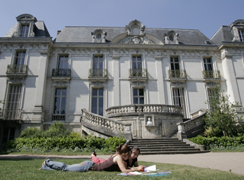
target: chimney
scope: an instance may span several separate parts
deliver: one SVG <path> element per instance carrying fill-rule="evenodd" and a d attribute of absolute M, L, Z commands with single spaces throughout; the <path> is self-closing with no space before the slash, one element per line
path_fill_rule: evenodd
<path fill-rule="evenodd" d="M 61 34 L 61 30 L 58 30 L 57 33 L 58 36 L 60 32 Z"/>

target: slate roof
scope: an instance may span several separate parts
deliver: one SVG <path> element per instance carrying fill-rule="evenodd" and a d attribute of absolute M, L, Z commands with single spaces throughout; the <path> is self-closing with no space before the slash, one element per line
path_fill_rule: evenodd
<path fill-rule="evenodd" d="M 60 43 L 88 43 L 92 43 L 91 31 L 92 32 L 93 32 L 97 29 L 101 29 L 106 32 L 107 32 L 106 40 L 108 40 L 108 43 L 114 39 L 117 36 L 121 34 L 126 33 L 125 27 L 90 27 L 70 26 L 66 26 L 56 38 L 55 42 Z M 172 30 L 179 34 L 178 40 L 180 44 L 193 45 L 207 45 L 205 41 L 209 40 L 205 35 L 198 30 L 190 29 L 169 29 L 149 28 L 145 28 L 144 32 L 153 35 L 161 41 L 164 42 L 164 34 L 165 34 Z"/>
<path fill-rule="evenodd" d="M 215 44 L 220 45 L 223 41 L 228 42 L 232 42 L 232 41 L 234 37 L 235 36 L 231 33 L 231 29 L 230 26 L 222 26 L 211 39 L 211 41 Z"/>

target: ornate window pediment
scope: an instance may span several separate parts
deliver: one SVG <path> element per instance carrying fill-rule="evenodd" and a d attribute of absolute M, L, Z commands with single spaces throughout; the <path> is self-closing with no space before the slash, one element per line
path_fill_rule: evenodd
<path fill-rule="evenodd" d="M 17 17 L 16 18 L 18 22 L 17 30 L 13 33 L 13 37 L 34 37 L 35 35 L 34 30 L 33 32 L 34 28 L 34 25 L 37 20 L 35 17 L 29 14 L 22 14 Z"/>
<path fill-rule="evenodd" d="M 93 32 L 91 32 L 92 40 L 92 42 L 102 43 L 106 43 L 106 40 L 107 32 L 106 32 L 101 29 L 97 29 Z"/>
<path fill-rule="evenodd" d="M 230 27 L 231 27 L 231 31 L 233 35 L 234 36 L 232 41 L 243 42 L 244 42 L 244 20 L 240 19 L 232 23 Z"/>
<path fill-rule="evenodd" d="M 117 44 L 115 43 L 122 44 L 163 44 L 159 39 L 152 35 L 147 33 L 145 33 L 145 27 L 140 21 L 136 20 L 133 21 L 132 21 L 125 27 L 126 33 L 122 34 L 121 34 L 113 39 L 112 42 L 112 43 Z"/>
<path fill-rule="evenodd" d="M 164 43 L 167 44 L 179 44 L 178 38 L 179 34 L 172 30 L 170 31 L 164 35 Z"/>

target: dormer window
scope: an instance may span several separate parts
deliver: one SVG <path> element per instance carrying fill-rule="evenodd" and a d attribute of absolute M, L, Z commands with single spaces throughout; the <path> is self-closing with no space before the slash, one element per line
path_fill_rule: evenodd
<path fill-rule="evenodd" d="M 105 43 L 106 41 L 106 37 L 107 33 L 101 29 L 97 29 L 93 32 L 91 32 L 92 40 L 92 42 L 101 43 Z"/>
<path fill-rule="evenodd" d="M 173 34 L 170 34 L 169 36 L 169 40 L 172 41 L 174 41 L 174 37 Z"/>
<path fill-rule="evenodd" d="M 21 33 L 21 37 L 28 37 L 29 29 L 29 25 L 22 25 Z"/>
<path fill-rule="evenodd" d="M 96 39 L 100 40 L 101 38 L 101 34 L 99 32 L 96 36 Z"/>
<path fill-rule="evenodd" d="M 232 41 L 235 42 L 244 42 L 244 20 L 240 19 L 238 20 L 237 20 L 230 25 L 232 34 L 233 34 L 233 38 Z"/>
<path fill-rule="evenodd" d="M 244 42 L 244 30 L 239 30 L 240 41 L 243 42 Z"/>
<path fill-rule="evenodd" d="M 35 23 L 37 20 L 35 17 L 29 14 L 23 14 L 16 17 L 16 18 L 18 22 L 17 27 L 15 31 L 12 36 L 15 37 L 35 37 L 34 29 L 35 27 Z"/>
<path fill-rule="evenodd" d="M 164 43 L 167 44 L 179 44 L 178 38 L 179 34 L 172 30 L 170 31 L 164 35 Z"/>

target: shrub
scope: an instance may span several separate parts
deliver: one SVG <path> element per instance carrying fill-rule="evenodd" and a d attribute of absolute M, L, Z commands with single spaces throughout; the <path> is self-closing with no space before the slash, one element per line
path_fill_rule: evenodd
<path fill-rule="evenodd" d="M 210 149 L 210 147 L 215 147 L 213 146 L 221 147 L 225 147 L 223 148 L 230 147 L 236 147 L 241 145 L 244 144 L 244 134 L 238 134 L 238 136 L 234 137 L 225 136 L 219 137 L 207 137 L 199 136 L 201 135 L 191 138 L 189 138 L 189 140 L 197 144 L 204 145 L 208 149 Z"/>
<path fill-rule="evenodd" d="M 24 129 L 21 134 L 20 137 L 24 138 L 35 137 L 41 137 L 42 135 L 42 134 L 41 130 L 36 127 L 29 127 L 25 129 Z"/>
<path fill-rule="evenodd" d="M 28 138 L 17 138 L 14 140 L 9 141 L 6 145 L 5 143 L 5 149 L 8 150 L 12 149 L 14 151 L 29 151 L 39 149 L 37 150 L 46 151 L 55 151 L 55 152 L 59 151 L 70 152 L 76 150 L 84 151 L 86 152 L 90 152 L 97 149 L 103 149 L 107 151 L 115 151 L 116 146 L 125 142 L 125 139 L 120 137 L 112 137 L 105 140 L 105 139 L 100 138 L 92 136 L 87 136 L 86 138 L 78 137 L 74 138 L 70 136 L 64 137 L 65 136 L 61 137 L 51 137 L 45 138 L 47 137 L 35 138 L 32 137 Z"/>
<path fill-rule="evenodd" d="M 111 137 L 105 140 L 105 147 L 112 151 L 115 151 L 117 146 L 121 144 L 123 144 L 127 141 L 122 137 Z"/>
<path fill-rule="evenodd" d="M 68 136 L 71 132 L 70 130 L 66 129 L 63 123 L 58 122 L 54 122 L 49 128 L 49 129 L 43 132 L 43 136 L 46 137 L 59 137 Z"/>

